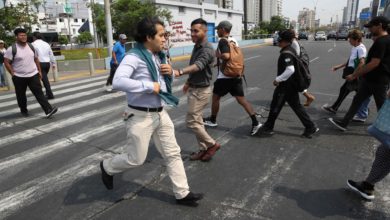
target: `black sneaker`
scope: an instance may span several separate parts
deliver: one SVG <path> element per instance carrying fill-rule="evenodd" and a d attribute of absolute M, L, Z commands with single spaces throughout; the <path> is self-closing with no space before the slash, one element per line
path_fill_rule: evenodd
<path fill-rule="evenodd" d="M 203 194 L 199 193 L 195 193 L 189 192 L 187 196 L 181 199 L 176 199 L 176 203 L 182 205 L 194 207 L 197 207 L 199 204 L 198 205 L 197 201 L 202 199 L 203 198 Z"/>
<path fill-rule="evenodd" d="M 27 112 L 21 112 L 21 115 L 24 117 L 29 117 L 29 113 Z"/>
<path fill-rule="evenodd" d="M 332 107 L 327 105 L 323 105 L 321 108 L 326 111 L 331 113 L 336 114 L 337 110 L 333 109 Z"/>
<path fill-rule="evenodd" d="M 265 135 L 270 136 L 274 134 L 274 133 L 273 129 L 268 128 L 263 125 L 258 129 L 258 132 L 257 133 L 261 135 Z"/>
<path fill-rule="evenodd" d="M 46 118 L 49 118 L 53 115 L 58 111 L 58 108 L 56 107 L 54 107 L 46 114 Z"/>
<path fill-rule="evenodd" d="M 49 100 L 55 99 L 54 98 L 53 94 L 52 96 L 47 96 L 45 97 Z"/>
<path fill-rule="evenodd" d="M 340 130 L 342 131 L 346 131 L 347 129 L 345 124 L 344 124 L 339 120 L 334 119 L 332 118 L 327 119 L 336 127 Z"/>
<path fill-rule="evenodd" d="M 251 136 L 255 135 L 259 130 L 261 128 L 262 124 L 260 123 L 257 124 L 259 125 L 253 125 L 250 133 Z"/>
<path fill-rule="evenodd" d="M 101 176 L 102 180 L 106 188 L 109 190 L 113 189 L 113 176 L 109 175 L 104 169 L 103 165 L 103 161 L 100 162 Z"/>
<path fill-rule="evenodd" d="M 303 134 L 302 133 L 302 137 L 305 137 L 311 139 L 313 134 L 317 133 L 319 130 L 319 128 L 317 127 L 313 127 L 315 128 L 305 129 L 305 130 Z"/>
<path fill-rule="evenodd" d="M 364 181 L 362 182 L 357 182 L 350 180 L 348 180 L 347 183 L 348 187 L 350 188 L 361 195 L 364 198 L 368 200 L 372 200 L 375 198 L 374 193 L 374 186 Z"/>
<path fill-rule="evenodd" d="M 215 122 L 217 121 L 213 121 L 212 122 L 211 117 L 208 117 L 203 119 L 204 123 L 205 126 L 212 127 L 216 127 L 219 125 Z"/>

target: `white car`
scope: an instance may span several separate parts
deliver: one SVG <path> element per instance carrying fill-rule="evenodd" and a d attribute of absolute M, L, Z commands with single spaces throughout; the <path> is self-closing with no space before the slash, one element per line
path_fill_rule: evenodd
<path fill-rule="evenodd" d="M 318 31 L 315 35 L 314 37 L 315 41 L 320 40 L 324 40 L 324 42 L 327 38 L 327 37 L 324 31 Z"/>

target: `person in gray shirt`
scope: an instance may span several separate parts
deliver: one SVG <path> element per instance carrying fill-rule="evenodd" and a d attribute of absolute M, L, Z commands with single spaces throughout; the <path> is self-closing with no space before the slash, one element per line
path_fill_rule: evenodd
<path fill-rule="evenodd" d="M 175 70 L 175 76 L 181 76 L 184 74 L 189 74 L 188 78 L 183 88 L 183 92 L 188 94 L 188 110 L 186 119 L 187 127 L 193 130 L 196 136 L 200 150 L 191 154 L 190 159 L 193 160 L 209 161 L 219 149 L 221 145 L 208 134 L 205 128 L 203 118 L 203 111 L 209 102 L 212 92 L 210 85 L 210 82 L 212 78 L 212 73 L 211 68 L 214 62 L 214 49 L 207 39 L 207 22 L 200 18 L 191 22 L 191 34 L 192 40 L 195 44 L 192 53 L 189 66 L 179 70 Z"/>

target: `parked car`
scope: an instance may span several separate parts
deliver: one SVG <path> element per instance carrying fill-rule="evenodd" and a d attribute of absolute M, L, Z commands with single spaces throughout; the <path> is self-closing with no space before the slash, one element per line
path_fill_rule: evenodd
<path fill-rule="evenodd" d="M 336 31 L 330 31 L 327 36 L 327 40 L 332 39 L 336 39 L 337 35 Z"/>
<path fill-rule="evenodd" d="M 276 46 L 278 45 L 278 41 L 279 37 L 278 33 L 275 33 L 273 36 L 273 45 Z"/>
<path fill-rule="evenodd" d="M 339 31 L 338 33 L 337 31 L 336 40 L 342 39 L 347 40 L 348 40 L 348 32 L 346 31 Z"/>
<path fill-rule="evenodd" d="M 324 31 L 318 31 L 315 35 L 314 39 L 316 40 L 314 41 L 320 40 L 324 40 L 325 41 L 327 37 Z"/>
<path fill-rule="evenodd" d="M 305 32 L 300 32 L 298 35 L 298 40 L 300 40 L 304 39 L 308 40 L 308 34 Z"/>

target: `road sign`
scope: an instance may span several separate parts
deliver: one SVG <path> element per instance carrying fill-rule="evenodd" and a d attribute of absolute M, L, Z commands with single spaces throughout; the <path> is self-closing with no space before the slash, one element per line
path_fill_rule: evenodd
<path fill-rule="evenodd" d="M 360 17 L 359 15 L 360 20 L 369 20 L 371 16 L 371 12 L 363 12 L 365 13 L 360 13 Z"/>

